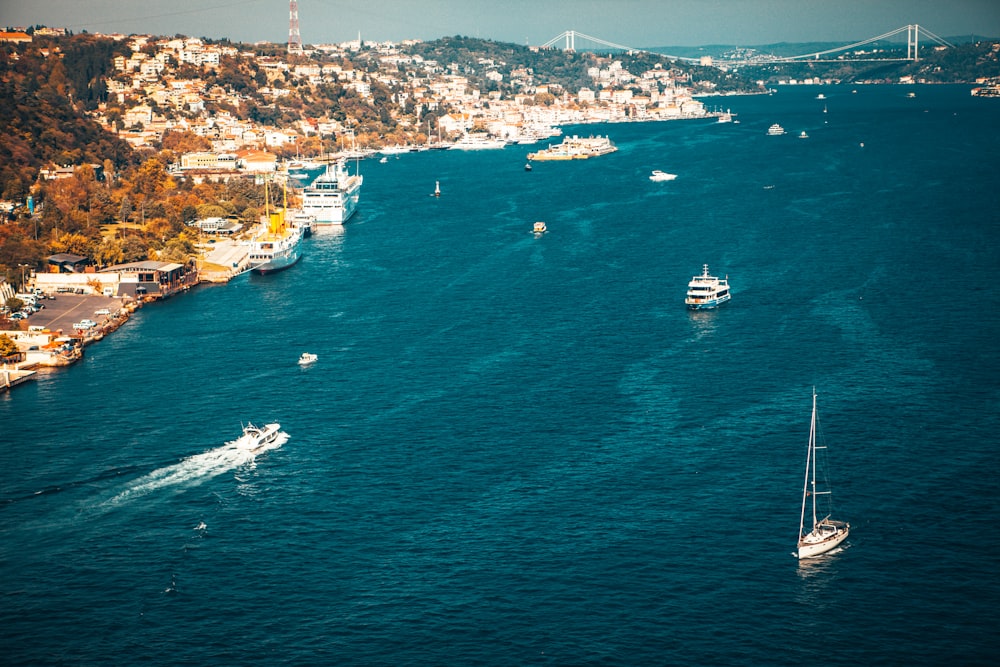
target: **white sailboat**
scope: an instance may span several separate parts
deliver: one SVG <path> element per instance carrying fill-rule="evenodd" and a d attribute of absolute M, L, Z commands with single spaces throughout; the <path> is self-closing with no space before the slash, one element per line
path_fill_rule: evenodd
<path fill-rule="evenodd" d="M 817 520 L 817 495 L 830 496 L 830 489 L 818 490 L 816 478 L 816 449 L 825 449 L 825 446 L 817 445 L 817 426 L 816 393 L 814 388 L 813 393 L 813 402 L 800 521 L 799 535 L 796 556 L 800 559 L 813 558 L 834 549 L 848 537 L 850 527 L 848 523 L 832 520 L 829 514 L 821 520 Z M 811 529 L 805 533 L 807 508 L 810 504 L 811 497 Z"/>

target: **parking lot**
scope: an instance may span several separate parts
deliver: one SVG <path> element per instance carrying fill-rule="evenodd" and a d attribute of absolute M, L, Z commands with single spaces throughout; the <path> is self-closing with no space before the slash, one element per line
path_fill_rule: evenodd
<path fill-rule="evenodd" d="M 79 295 L 71 293 L 54 294 L 55 299 L 47 298 L 38 302 L 44 304 L 44 308 L 30 316 L 27 321 L 29 326 L 42 326 L 52 331 L 62 330 L 66 334 L 74 332 L 73 324 L 85 319 L 90 319 L 100 325 L 110 318 L 122 305 L 122 299 L 117 297 L 108 297 L 96 295 Z M 105 310 L 109 311 L 107 315 L 98 315 L 97 311 Z"/>

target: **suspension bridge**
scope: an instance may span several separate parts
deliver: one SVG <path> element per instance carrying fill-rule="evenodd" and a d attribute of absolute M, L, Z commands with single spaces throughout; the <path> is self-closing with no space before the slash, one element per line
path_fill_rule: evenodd
<path fill-rule="evenodd" d="M 910 24 L 868 39 L 825 50 L 793 56 L 760 56 L 738 60 L 725 60 L 726 65 L 740 65 L 773 64 L 803 62 L 839 62 L 844 59 L 836 56 L 893 38 L 905 32 L 907 40 L 907 53 L 905 58 L 879 57 L 875 54 L 867 54 L 873 57 L 851 58 L 852 61 L 890 62 L 919 60 L 919 49 L 921 37 L 942 46 L 952 47 L 955 46 L 925 28 L 916 24 Z M 578 51 L 577 43 L 579 39 L 584 46 L 591 44 L 596 46 L 579 50 L 596 50 L 600 48 L 638 53 L 649 53 L 681 61 L 696 63 L 700 62 L 702 58 L 696 58 L 670 55 L 655 51 L 619 44 L 584 34 L 574 30 L 567 30 L 542 45 L 543 48 L 562 48 L 569 51 Z"/>

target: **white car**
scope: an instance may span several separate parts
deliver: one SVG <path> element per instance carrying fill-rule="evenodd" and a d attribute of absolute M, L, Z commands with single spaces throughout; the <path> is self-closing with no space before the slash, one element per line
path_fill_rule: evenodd
<path fill-rule="evenodd" d="M 106 308 L 102 308 L 95 311 L 95 315 L 110 315 L 110 310 Z"/>
<path fill-rule="evenodd" d="M 84 319 L 79 322 L 73 324 L 73 329 L 88 329 L 96 326 L 96 322 L 92 320 L 88 319 Z"/>

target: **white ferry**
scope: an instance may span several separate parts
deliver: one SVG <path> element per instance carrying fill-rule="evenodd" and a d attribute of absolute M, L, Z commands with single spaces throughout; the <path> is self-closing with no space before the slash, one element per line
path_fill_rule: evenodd
<path fill-rule="evenodd" d="M 300 228 L 287 226 L 283 220 L 284 210 L 269 214 L 271 221 L 264 225 L 262 231 L 251 240 L 249 256 L 252 272 L 260 274 L 273 273 L 287 268 L 295 264 L 300 259 L 300 251 L 299 246 L 302 236 Z M 274 222 L 275 217 L 281 217 L 281 222 Z"/>
<path fill-rule="evenodd" d="M 776 123 L 770 126 L 767 132 L 768 136 L 777 136 L 784 135 L 785 131 L 783 127 Z"/>
<path fill-rule="evenodd" d="M 562 143 L 527 155 L 529 160 L 545 161 L 583 159 L 612 153 L 618 150 L 608 137 L 595 137 L 583 138 L 576 135 L 565 138 Z"/>
<path fill-rule="evenodd" d="M 465 135 L 458 141 L 449 147 L 453 150 L 473 150 L 496 149 L 503 149 L 506 145 L 506 141 L 491 137 L 485 133 L 472 133 Z"/>
<path fill-rule="evenodd" d="M 341 160 L 335 164 L 328 164 L 325 172 L 317 177 L 311 185 L 303 189 L 301 211 L 306 214 L 313 217 L 317 225 L 343 224 L 354 214 L 359 200 L 364 177 L 359 174 L 350 174 L 347 170 L 345 161 Z"/>
<path fill-rule="evenodd" d="M 281 208 L 271 211 L 267 203 L 267 190 L 265 186 L 265 212 L 259 233 L 250 241 L 249 260 L 252 271 L 259 274 L 276 272 L 294 265 L 300 258 L 299 246 L 302 238 L 302 229 L 286 222 L 286 208 Z"/>
<path fill-rule="evenodd" d="M 710 275 L 708 265 L 704 264 L 702 275 L 695 275 L 689 283 L 685 303 L 689 309 L 696 310 L 715 308 L 730 300 L 731 296 L 727 277 L 722 279 Z"/>

